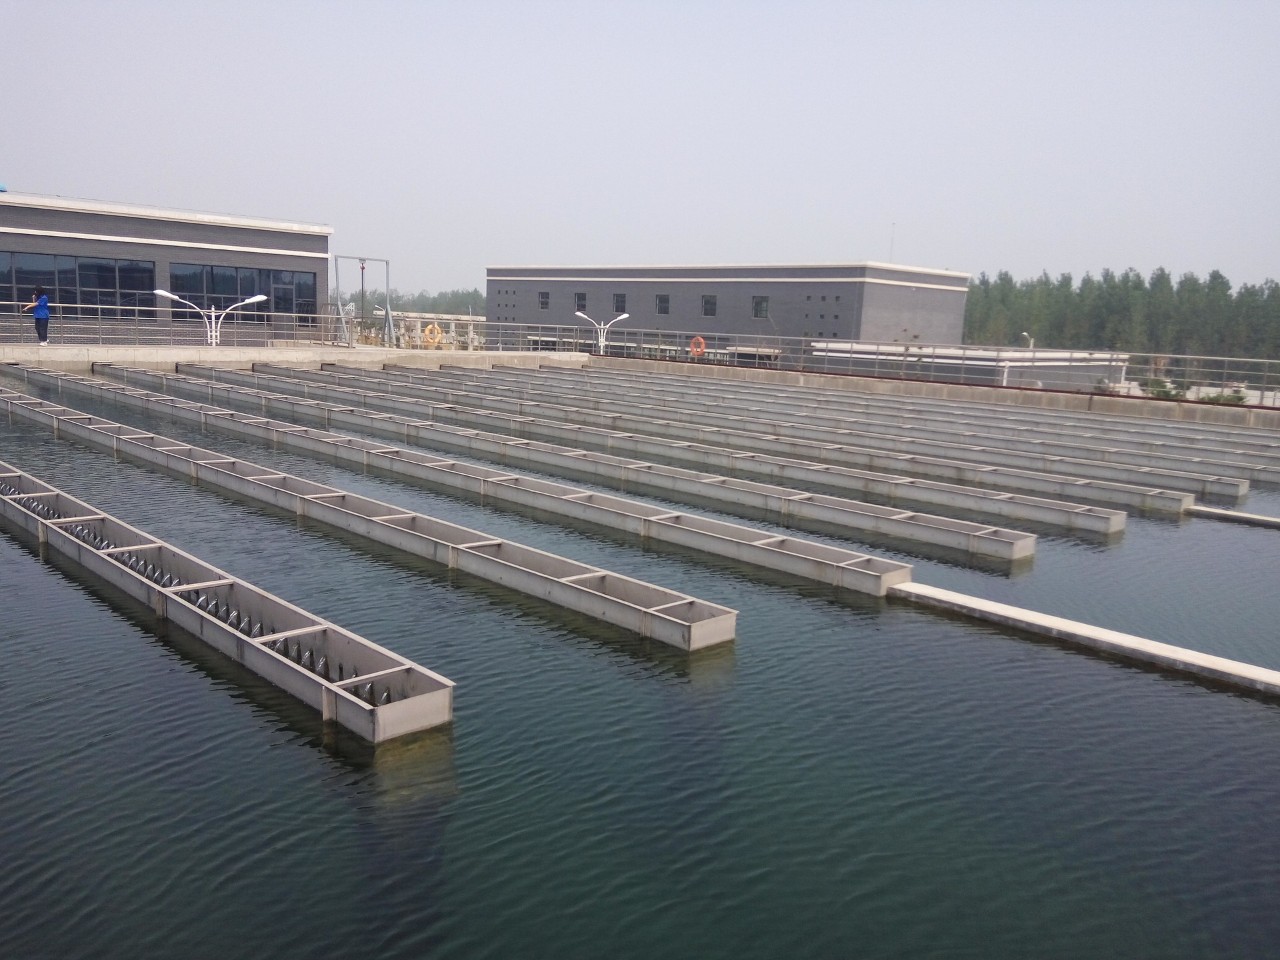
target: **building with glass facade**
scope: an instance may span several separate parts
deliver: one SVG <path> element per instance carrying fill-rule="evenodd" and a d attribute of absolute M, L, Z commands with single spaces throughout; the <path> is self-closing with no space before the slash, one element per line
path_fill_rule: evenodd
<path fill-rule="evenodd" d="M 712 335 L 741 334 L 833 340 L 949 344 L 961 344 L 969 274 L 951 271 L 868 262 L 855 264 L 722 266 L 490 267 L 487 271 L 487 312 L 489 321 L 532 324 L 577 325 L 574 313 L 580 311 L 601 323 L 627 312 L 626 328 Z"/>
<path fill-rule="evenodd" d="M 229 316 L 228 322 L 294 327 L 312 323 L 328 295 L 329 227 L 325 226 L 151 208 L 57 197 L 0 193 L 0 312 L 9 312 L 30 301 L 35 286 L 45 287 L 56 319 L 64 322 L 126 320 L 162 325 L 202 322 L 190 308 L 154 297 L 154 289 L 165 289 L 203 308 L 223 308 L 260 293 L 268 299 Z"/>

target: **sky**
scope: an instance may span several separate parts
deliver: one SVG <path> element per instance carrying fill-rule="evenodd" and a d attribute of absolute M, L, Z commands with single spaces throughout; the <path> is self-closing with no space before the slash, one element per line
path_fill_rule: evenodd
<path fill-rule="evenodd" d="M 1273 2 L 1064 2 L 740 0 L 415 0 L 111 0 L 0 0 L 0 30 L 8 42 L 0 66 L 6 136 L 0 141 L 0 182 L 11 191 L 326 224 L 332 227 L 331 253 L 389 259 L 392 287 L 407 292 L 484 287 L 485 267 L 513 265 L 888 262 L 1020 278 L 1163 268 L 1176 275 L 1220 270 L 1236 285 L 1280 277 L 1280 141 L 1275 132 L 1280 93 L 1280 4 Z"/>

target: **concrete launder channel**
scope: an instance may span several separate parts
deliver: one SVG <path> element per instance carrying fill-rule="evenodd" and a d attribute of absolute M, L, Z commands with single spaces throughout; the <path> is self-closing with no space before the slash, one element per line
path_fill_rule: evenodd
<path fill-rule="evenodd" d="M 512 371 L 445 368 L 426 378 L 420 369 L 384 367 L 379 376 L 412 383 L 454 383 L 470 391 L 492 391 L 496 382 L 505 394 L 602 410 L 627 409 L 616 397 L 627 396 L 627 402 L 678 411 L 713 397 L 742 416 L 771 419 L 790 435 L 822 440 L 831 430 L 886 436 L 981 443 L 1004 449 L 1052 454 L 1178 470 L 1188 466 L 1271 485 L 1280 480 L 1280 444 L 1236 440 L 1237 447 L 1209 443 L 1205 435 L 1192 438 L 1184 428 L 1181 436 L 1162 431 L 1162 440 L 1141 436 L 1136 429 L 1103 431 L 1097 424 L 1076 420 L 1067 428 L 1050 429 L 1046 424 L 1004 417 L 962 416 L 955 407 L 943 411 L 933 406 L 931 416 L 911 412 L 901 403 L 887 409 L 866 409 L 865 405 L 835 402 L 829 397 L 805 401 L 786 388 L 778 388 L 766 399 L 756 392 L 690 384 L 678 387 L 648 383 L 637 389 L 631 380 L 599 380 L 560 371 L 516 374 Z M 351 374 L 357 369 L 326 364 L 324 369 Z"/>
<path fill-rule="evenodd" d="M 369 467 L 438 488 L 466 493 L 488 502 L 540 510 L 655 542 L 664 542 L 861 593 L 884 597 L 889 586 L 910 579 L 911 565 L 797 538 L 779 536 L 770 532 L 579 489 L 541 479 L 525 477 L 364 440 L 179 399 L 131 387 L 83 379 L 73 375 L 30 371 L 30 381 L 154 412 L 161 412 L 311 456 L 323 456 L 361 468 Z"/>
<path fill-rule="evenodd" d="M 179 442 L 21 394 L 0 389 L 0 398 L 10 415 L 53 428 L 54 434 L 138 460 L 226 491 L 303 516 L 323 524 L 448 566 L 685 650 L 697 649 L 732 640 L 736 632 L 736 610 L 384 503 Z"/>
<path fill-rule="evenodd" d="M 0 463 L 0 519 L 7 527 L 24 532 L 89 573 L 150 607 L 158 617 L 181 627 L 221 653 L 320 712 L 324 721 L 333 721 L 374 744 L 452 721 L 454 682 L 330 622 L 326 621 L 133 527 L 5 463 Z"/>
<path fill-rule="evenodd" d="M 857 451 L 853 447 L 722 429 L 701 429 L 677 422 L 633 417 L 632 430 L 624 429 L 618 418 L 582 413 L 604 425 L 584 424 L 563 419 L 572 416 L 566 407 L 559 410 L 560 420 L 534 415 L 549 412 L 542 405 L 496 397 L 469 398 L 475 406 L 463 406 L 455 399 L 428 400 L 426 388 L 407 386 L 384 394 L 360 388 L 355 377 L 255 363 L 255 373 L 308 381 L 306 396 L 403 414 L 416 399 L 427 417 L 454 424 L 504 432 L 520 437 L 700 464 L 733 464 L 735 469 L 765 480 L 784 480 L 800 466 L 808 475 L 817 467 L 826 468 L 825 483 L 830 486 L 857 484 L 857 471 L 880 470 L 1024 494 L 1083 498 L 1121 508 L 1182 515 L 1194 500 L 1194 491 L 1092 477 L 1070 476 L 941 458 L 876 451 Z M 1227 487 L 1236 495 L 1248 481 L 1229 481 Z M 200 368 L 181 364 L 178 372 L 197 372 Z M 229 382 L 240 382 L 240 371 L 231 371 Z M 1141 472 L 1134 467 L 1125 472 L 1131 479 Z M 507 412 L 496 408 L 513 406 L 523 412 Z M 448 391 L 433 391 L 445 397 Z"/>
<path fill-rule="evenodd" d="M 688 498 L 736 512 L 745 506 L 781 524 L 854 537 L 869 535 L 934 546 L 963 555 L 1007 562 L 1029 559 L 1034 553 L 1035 535 L 1025 532 L 854 501 L 682 469 L 654 465 L 437 424 L 243 388 L 212 384 L 207 380 L 108 365 L 96 365 L 94 370 L 129 384 L 222 402 L 231 406 L 397 439 L 435 448 L 455 449 L 484 458 L 562 474 L 585 476 L 631 490 L 647 489 L 668 499 Z M 437 459 L 436 464 L 453 472 L 469 472 L 492 482 L 530 487 L 541 483 L 546 494 L 603 502 L 599 495 L 531 478 L 521 478 L 469 465 L 449 465 Z M 363 463 L 402 473 L 399 462 L 413 454 L 388 447 L 365 457 Z M 555 503 L 512 500 L 502 491 L 467 485 L 469 493 L 574 515 L 582 512 L 558 509 Z M 650 505 L 612 498 L 619 509 L 639 515 L 670 513 Z M 1071 513 L 1114 514 L 1104 532 L 1113 532 L 1124 519 L 1123 513 L 1076 507 Z M 262 431 L 284 430 L 300 437 L 294 424 L 263 421 Z M 618 518 L 604 514 L 600 519 L 609 527 L 618 527 Z M 436 479 L 430 472 L 413 472 L 422 483 Z M 666 523 L 686 523 L 672 513 Z M 441 477 L 442 485 L 456 488 L 458 484 Z M 351 445 L 351 439 L 339 437 L 334 442 Z M 700 524 L 713 521 L 690 518 Z"/>
<path fill-rule="evenodd" d="M 1280 672 L 1090 625 L 904 580 L 889 586 L 885 598 L 942 610 L 1044 636 L 1091 651 L 1153 665 L 1167 671 L 1270 696 L 1280 696 Z M 174 450 L 165 448 L 160 438 L 91 417 L 7 391 L 0 391 L 10 413 L 38 422 L 52 421 L 56 431 L 101 445 L 107 440 L 111 449 L 122 450 L 123 444 L 149 441 L 148 448 L 159 445 L 161 451 L 188 465 L 185 469 L 177 465 L 175 472 L 193 471 L 193 476 L 202 476 L 201 468 L 221 469 L 241 463 L 183 445 Z M 182 457 L 183 450 L 218 458 L 209 463 Z M 287 478 L 312 488 L 325 489 L 297 478 Z M 278 482 L 284 475 L 276 473 L 263 479 Z M 88 439 L 95 428 L 102 434 L 100 438 Z M 227 488 L 240 492 L 239 485 L 229 484 Z M 143 457 L 146 462 L 158 462 L 147 455 Z M 335 490 L 334 496 L 349 497 Z"/>
<path fill-rule="evenodd" d="M 477 429 L 505 442 L 508 451 L 514 456 L 513 438 L 539 454 L 569 451 L 585 469 L 584 451 L 600 451 L 603 463 L 626 454 L 647 459 L 636 467 L 661 471 L 652 461 L 716 469 L 721 482 L 731 484 L 742 478 L 768 483 L 800 483 L 810 490 L 831 490 L 838 496 L 853 491 L 881 497 L 890 503 L 962 510 L 970 514 L 1037 523 L 1073 532 L 1112 534 L 1124 529 L 1123 511 L 1024 494 L 867 471 L 660 438 L 421 401 L 344 386 L 323 384 L 271 374 L 180 364 L 180 373 L 189 373 L 217 383 L 272 390 L 311 402 L 332 402 L 338 411 L 355 409 L 388 414 L 398 422 L 454 429 L 455 439 Z M 1181 516 L 1195 500 L 1190 493 L 1049 478 L 1053 492 L 1101 495 L 1129 507 Z M 204 395 L 209 400 L 231 402 L 211 386 Z M 341 411 L 322 423 L 329 427 L 341 425 Z M 447 442 L 441 430 L 428 442 L 434 446 Z M 614 472 L 610 468 L 599 475 L 605 480 Z M 473 445 L 470 449 L 481 456 L 489 455 Z M 473 434 L 481 444 L 487 434 Z M 629 479 L 644 480 L 634 472 Z"/>

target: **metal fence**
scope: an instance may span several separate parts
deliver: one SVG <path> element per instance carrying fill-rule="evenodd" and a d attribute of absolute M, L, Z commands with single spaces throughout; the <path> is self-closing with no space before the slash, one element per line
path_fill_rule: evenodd
<path fill-rule="evenodd" d="M 206 344 L 208 337 L 208 322 L 188 310 L 136 305 L 112 306 L 50 304 L 50 338 L 53 343 L 149 346 Z M 304 342 L 345 343 L 347 333 L 343 320 L 335 315 L 283 314 L 256 312 L 232 312 L 221 325 L 220 343 L 233 346 L 267 346 L 277 342 Z M 27 304 L 0 301 L 0 343 L 35 343 L 32 311 L 21 312 Z"/>
<path fill-rule="evenodd" d="M 466 322 L 441 322 L 435 336 L 423 338 L 417 321 L 393 322 L 395 342 L 388 345 L 382 319 L 360 322 L 333 312 L 318 315 L 255 313 L 229 315 L 221 328 L 221 343 L 232 347 L 311 343 L 356 347 L 367 344 L 411 349 L 581 353 L 704 364 L 914 380 L 1123 395 L 1229 404 L 1280 407 L 1280 361 L 1236 358 L 948 344 L 882 343 L 614 327 L 604 338 L 590 325 L 501 324 L 470 317 Z M 122 345 L 205 344 L 207 333 L 204 321 L 161 307 L 62 307 L 51 303 L 51 340 L 55 343 Z M 0 343 L 35 342 L 31 313 L 20 313 L 22 304 L 0 303 Z"/>

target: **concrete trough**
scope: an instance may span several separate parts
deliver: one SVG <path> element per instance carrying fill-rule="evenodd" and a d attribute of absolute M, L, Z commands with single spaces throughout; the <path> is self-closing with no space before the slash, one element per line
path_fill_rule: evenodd
<path fill-rule="evenodd" d="M 461 425 L 436 423 L 341 405 L 323 420 L 329 425 L 468 453 L 486 458 L 669 497 L 676 495 L 733 512 L 743 505 L 735 487 L 726 485 L 727 496 L 716 496 L 710 485 L 723 478 L 715 474 L 667 467 L 610 454 L 582 450 L 585 436 L 604 449 L 618 449 L 624 441 L 607 431 L 521 420 L 524 427 L 579 443 L 578 447 L 479 431 Z M 945 507 L 999 520 L 1025 520 L 1076 533 L 1115 534 L 1124 528 L 1125 513 L 1109 508 L 884 474 L 813 465 L 807 470 L 791 470 L 788 479 L 837 494 L 853 491 L 878 496 L 905 507 Z M 725 449 L 717 462 L 707 456 L 707 448 L 692 449 L 684 442 L 627 437 L 636 454 L 700 466 L 713 462 L 740 475 L 765 480 L 780 479 L 776 469 L 753 471 L 750 456 Z M 1110 491 L 1108 499 L 1153 512 L 1181 514 L 1193 499 L 1190 495 L 1143 490 L 1124 496 L 1122 491 Z M 254 392 L 263 382 L 282 389 L 326 389 L 268 375 L 183 365 L 194 372 L 222 377 Z M 115 378 L 181 391 L 189 378 L 101 365 L 94 368 Z M 861 515 L 871 505 L 842 497 L 845 514 L 824 517 L 822 522 L 839 524 L 855 535 L 869 531 Z M 820 519 L 799 501 L 793 508 L 766 513 L 769 520 L 814 530 Z M 968 548 L 939 532 L 902 527 L 886 536 L 905 538 L 919 532 L 916 541 L 964 551 Z M 237 400 L 240 405 L 260 406 L 276 394 L 257 393 Z M 1031 535 L 996 527 L 994 537 Z M 662 469 L 672 470 L 657 487 L 650 482 Z M 792 489 L 787 499 L 806 498 L 807 491 Z M 349 401 L 355 392 L 344 388 L 333 388 Z M 1003 556 L 998 547 L 979 554 L 992 557 Z M 1013 548 L 1014 556 L 1025 555 L 1027 543 Z M 927 524 L 928 515 L 920 514 L 912 519 Z M 490 423 L 493 414 L 476 414 Z M 387 405 L 404 410 L 403 401 Z"/>
<path fill-rule="evenodd" d="M 615 533 L 628 533 L 641 539 L 671 543 L 881 597 L 890 585 L 910 578 L 910 565 L 892 561 L 861 563 L 868 555 L 840 548 L 810 549 L 804 541 L 708 518 L 690 517 L 648 504 L 582 490 L 551 481 L 522 477 L 482 466 L 411 456 L 396 448 L 226 411 L 205 404 L 176 406 L 164 395 L 82 379 L 64 382 L 65 391 L 79 390 L 98 399 L 112 399 L 154 411 L 167 411 L 241 435 L 249 435 L 281 448 L 323 452 L 328 457 L 381 470 L 438 488 L 475 495 L 486 502 L 531 508 L 593 524 Z M 257 467 L 236 462 L 219 465 L 221 470 L 271 488 L 270 503 L 294 510 L 350 532 L 371 536 L 362 519 L 394 521 L 404 515 L 387 505 L 348 494 L 334 494 L 330 488 L 283 474 L 252 475 Z M 457 528 L 418 524 L 414 532 L 455 547 L 465 542 L 449 535 Z M 501 583 L 539 593 L 536 583 L 503 567 Z M 430 559 L 468 570 L 468 559 L 453 551 L 436 549 Z M 979 525 L 939 520 L 962 545 Z M 544 574 L 551 573 L 556 559 L 541 554 L 533 567 Z M 33 372 L 30 379 L 37 384 L 59 375 Z M 236 480 L 237 491 L 253 497 L 254 492 Z M 1010 538 L 1006 558 L 1021 542 Z M 491 557 L 496 553 L 487 546 L 476 550 Z M 313 502 L 309 506 L 295 503 L 297 496 Z M 578 576 L 592 568 L 580 567 L 571 573 Z M 768 540 L 768 548 L 748 545 Z M 560 579 L 570 573 L 553 572 Z"/>
<path fill-rule="evenodd" d="M 967 555 L 1008 562 L 1025 559 L 1033 555 L 1035 538 L 1031 533 L 850 501 L 838 505 L 833 498 L 811 512 L 804 505 L 808 495 L 800 491 L 783 491 L 775 504 L 761 512 L 758 502 L 750 509 L 787 525 L 855 536 L 872 534 L 881 538 L 926 544 Z M 385 416 L 373 421 L 358 411 L 347 410 L 329 420 L 337 426 L 392 436 L 425 445 L 450 446 L 487 459 L 523 463 L 537 468 L 583 475 L 627 487 L 627 469 L 633 465 L 615 458 L 596 460 L 594 470 L 582 470 L 582 450 L 496 435 Z M 684 483 L 667 483 L 652 492 L 669 498 L 680 493 L 734 512 L 743 506 L 741 493 L 730 484 L 720 496 L 711 495 L 709 486 L 724 480 L 714 475 L 689 473 Z M 402 473 L 406 469 L 395 461 L 416 461 L 490 480 L 502 478 L 488 469 L 412 456 L 409 451 L 382 450 L 390 463 L 375 454 L 361 458 L 358 462 Z M 253 418 L 257 438 L 278 445 L 295 445 L 295 438 L 304 438 L 305 449 L 320 453 L 326 440 L 335 436 L 279 423 L 293 434 L 282 438 L 271 428 L 275 422 Z M 181 387 L 180 378 L 114 368 L 103 370 L 172 389 Z M 1116 530 L 1124 517 L 1076 506 L 1068 512 L 1074 516 L 1083 512 L 1111 521 L 1104 525 L 1107 532 Z M 112 398 L 154 406 L 165 398 L 149 393 L 131 398 L 128 393 L 109 393 Z M 432 472 L 409 472 L 425 482 L 432 481 Z M 203 420 L 210 423 L 216 412 L 201 407 Z M 481 484 L 468 488 L 472 494 L 486 495 Z M 46 375 L 32 372 L 33 382 L 43 383 Z M 242 415 L 233 415 L 239 425 L 249 421 Z M 94 389 L 112 391 L 118 388 L 99 385 Z M 783 499 L 796 501 L 789 506 L 782 504 Z M 247 401 L 256 405 L 262 396 Z M 573 490 L 561 488 L 559 496 Z"/>
<path fill-rule="evenodd" d="M 0 399 L 11 413 L 61 432 L 88 445 L 106 449 L 192 478 L 213 487 L 296 513 L 329 526 L 430 559 L 683 649 L 692 650 L 732 640 L 736 631 L 736 611 L 689 596 L 503 541 L 499 538 L 296 477 L 154 436 L 144 442 L 98 431 L 87 421 L 104 422 L 67 409 L 33 404 L 31 398 L 0 389 Z M 609 573 L 608 592 L 594 591 L 584 574 Z M 626 582 L 637 584 L 632 594 L 653 601 L 642 606 L 630 601 L 617 585 Z M 501 558 L 483 547 L 496 543 L 510 547 Z M 510 561 L 517 555 L 535 564 L 525 569 Z M 686 610 L 694 617 L 684 621 L 671 612 Z"/>
<path fill-rule="evenodd" d="M 401 382 L 457 385 L 471 392 L 494 392 L 495 382 L 503 394 L 528 399 L 551 399 L 599 410 L 626 410 L 629 403 L 662 410 L 706 409 L 708 397 L 720 400 L 740 417 L 760 418 L 787 425 L 786 433 L 810 439 L 821 439 L 832 430 L 950 441 L 960 437 L 1002 448 L 1177 469 L 1183 464 L 1194 465 L 1197 472 L 1212 472 L 1275 484 L 1280 470 L 1280 437 L 1264 442 L 1245 433 L 1208 432 L 1184 425 L 1166 428 L 1149 420 L 1138 426 L 1117 425 L 1114 418 L 1014 417 L 1006 406 L 991 413 L 980 407 L 915 403 L 916 398 L 903 398 L 904 402 L 772 385 L 766 396 L 760 389 L 718 381 L 676 382 L 646 376 L 547 371 L 516 373 L 500 369 L 477 372 L 446 369 L 427 375 L 391 365 L 373 376 Z M 355 370 L 325 363 L 321 369 L 352 374 Z M 715 423 L 700 414 L 701 422 Z"/>
<path fill-rule="evenodd" d="M 1035 446 L 1036 441 L 1083 444 L 1095 451 L 1090 456 L 1136 464 L 1186 465 L 1191 470 L 1241 477 L 1251 482 L 1274 485 L 1280 463 L 1280 433 L 1251 426 L 1236 427 L 1125 416 L 1114 410 L 1104 413 L 1039 408 L 1025 412 L 1006 404 L 972 403 L 961 404 L 918 397 L 883 398 L 871 394 L 769 384 L 767 396 L 756 386 L 648 373 L 642 378 L 597 370 L 579 371 L 569 384 L 580 390 L 583 377 L 596 389 L 614 397 L 621 391 L 635 391 L 648 401 L 656 400 L 655 381 L 661 383 L 662 402 L 677 403 L 696 396 L 704 404 L 709 397 L 743 410 L 775 414 L 779 407 L 808 422 L 846 426 L 854 417 L 920 436 L 943 420 L 946 434 L 982 435 L 998 446 L 1011 441 Z M 549 370 L 543 374 L 553 383 L 563 383 Z M 517 386 L 503 377 L 504 390 Z"/>
<path fill-rule="evenodd" d="M 748 453 L 771 460 L 831 467 L 848 460 L 843 469 L 861 469 L 904 477 L 909 475 L 1012 492 L 1056 498 L 1072 496 L 1092 503 L 1147 512 L 1181 515 L 1194 500 L 1194 492 L 1149 485 L 1116 482 L 970 463 L 961 461 L 870 451 L 858 457 L 833 445 L 810 444 L 802 450 L 809 458 L 786 458 L 744 447 L 720 447 L 645 433 L 628 434 L 624 431 L 454 407 L 448 409 L 422 404 L 424 416 L 430 413 L 450 424 L 497 429 L 518 437 L 565 443 L 622 454 L 704 465 L 712 453 L 719 453 L 722 461 Z M 314 396 L 397 413 L 417 412 L 415 401 L 390 395 L 364 394 L 355 389 L 308 382 L 295 387 Z M 254 376 L 240 372 L 217 370 L 215 375 L 229 380 Z M 274 378 L 261 381 L 289 391 L 288 378 Z M 775 451 L 775 446 L 757 439 L 749 447 Z M 301 378 L 321 376 L 307 371 L 288 371 Z M 780 479 L 773 471 L 763 473 L 763 479 Z M 828 490 L 832 479 L 841 475 L 827 472 Z M 1229 487 L 1238 492 L 1241 485 L 1237 482 Z M 760 473 L 747 474 L 761 479 Z"/>
<path fill-rule="evenodd" d="M 320 712 L 323 720 L 336 722 L 374 744 L 452 721 L 454 682 L 229 574 L 49 486 L 7 464 L 0 464 L 0 522 L 30 535 L 101 580 L 146 604 L 161 618 L 174 623 Z"/>
<path fill-rule="evenodd" d="M 811 429 L 781 433 L 776 421 L 715 414 L 703 404 L 681 410 L 679 420 L 663 417 L 672 411 L 623 403 L 613 404 L 629 412 L 610 412 L 409 384 L 384 383 L 380 384 L 395 395 L 430 400 L 438 397 L 501 413 L 508 412 L 618 431 L 672 438 L 686 437 L 695 442 L 812 460 L 835 465 L 878 468 L 879 458 L 897 459 L 900 471 L 912 474 L 919 455 L 1112 482 L 1147 483 L 1200 496 L 1237 500 L 1248 494 L 1248 479 L 1173 469 L 1161 469 L 1049 454 L 1023 453 L 1002 448 L 837 431 L 824 435 Z M 292 375 L 312 381 L 345 383 L 358 382 L 364 378 L 256 364 L 254 370 L 287 371 Z M 813 434 L 812 440 L 792 434 L 801 432 Z M 708 426 L 715 422 L 728 426 Z"/>

